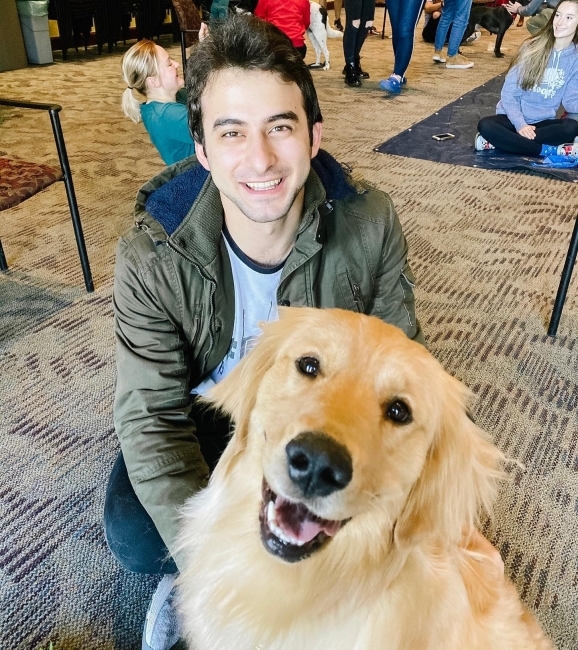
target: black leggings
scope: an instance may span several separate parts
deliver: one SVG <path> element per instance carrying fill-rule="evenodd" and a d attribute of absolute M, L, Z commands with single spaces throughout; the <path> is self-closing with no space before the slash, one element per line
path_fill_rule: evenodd
<path fill-rule="evenodd" d="M 485 139 L 497 148 L 505 152 L 514 154 L 536 156 L 540 155 L 542 144 L 554 146 L 571 142 L 578 136 L 578 122 L 572 119 L 549 119 L 533 124 L 536 130 L 536 138 L 531 140 L 517 133 L 516 129 L 506 115 L 499 114 L 483 118 L 478 125 L 478 131 Z"/>
<path fill-rule="evenodd" d="M 345 62 L 352 65 L 358 58 L 369 29 L 372 26 L 375 12 L 375 0 L 344 0 L 344 6 L 346 14 L 346 19 L 343 38 L 343 47 Z M 353 25 L 353 21 L 359 21 L 359 26 L 358 28 Z"/>

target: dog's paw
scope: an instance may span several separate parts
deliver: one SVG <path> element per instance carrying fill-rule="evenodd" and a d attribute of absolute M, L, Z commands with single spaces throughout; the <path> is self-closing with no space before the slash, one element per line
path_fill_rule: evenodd
<path fill-rule="evenodd" d="M 308 64 L 308 67 L 313 70 L 317 70 L 321 69 L 325 70 L 326 68 L 319 63 L 310 63 L 312 64 Z"/>
<path fill-rule="evenodd" d="M 504 56 L 505 55 L 501 52 L 494 52 L 496 57 L 499 58 L 503 58 Z"/>
<path fill-rule="evenodd" d="M 330 69 L 330 65 L 329 62 L 325 62 L 324 67 L 323 65 L 323 70 L 326 71 Z"/>

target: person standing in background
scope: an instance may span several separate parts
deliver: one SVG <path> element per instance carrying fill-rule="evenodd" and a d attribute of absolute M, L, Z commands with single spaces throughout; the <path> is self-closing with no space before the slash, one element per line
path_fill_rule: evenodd
<path fill-rule="evenodd" d="M 446 68 L 457 69 L 467 69 L 473 67 L 474 63 L 465 58 L 459 51 L 459 46 L 463 38 L 469 19 L 472 2 L 472 0 L 444 0 L 443 11 L 438 27 L 435 40 L 435 52 L 433 58 L 434 63 L 446 63 Z M 443 54 L 442 49 L 446 40 L 450 26 L 451 28 L 447 52 L 447 61 Z"/>
<path fill-rule="evenodd" d="M 345 82 L 348 86 L 355 87 L 361 86 L 361 80 L 369 78 L 369 74 L 363 71 L 360 64 L 360 53 L 366 37 L 373 24 L 375 9 L 375 0 L 345 0 L 344 5 L 346 17 L 343 40 L 343 46 L 345 62 L 344 72 L 345 76 Z"/>
<path fill-rule="evenodd" d="M 259 0 L 255 9 L 254 15 L 274 25 L 289 37 L 294 47 L 299 51 L 304 60 L 307 50 L 305 40 L 305 32 L 310 25 L 311 10 L 309 0 Z"/>
<path fill-rule="evenodd" d="M 402 85 L 406 82 L 405 75 L 412 56 L 414 44 L 414 33 L 424 4 L 424 0 L 387 0 L 387 10 L 389 14 L 392 33 L 392 40 L 394 55 L 394 69 L 389 78 L 380 81 L 379 87 L 390 94 L 400 94 Z"/>

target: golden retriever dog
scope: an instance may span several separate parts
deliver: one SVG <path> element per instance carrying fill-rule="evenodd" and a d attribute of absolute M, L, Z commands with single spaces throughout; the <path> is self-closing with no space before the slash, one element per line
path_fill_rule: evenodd
<path fill-rule="evenodd" d="M 209 400 L 233 417 L 236 429 L 207 487 L 185 504 L 179 546 L 185 564 L 179 580 L 179 598 L 185 634 L 191 650 L 542 650 L 552 649 L 534 618 L 520 601 L 515 589 L 483 550 L 485 539 L 474 529 L 480 508 L 491 509 L 503 457 L 467 415 L 468 389 L 448 374 L 425 348 L 407 338 L 404 333 L 376 318 L 335 309 L 282 308 L 279 322 L 267 324 L 256 346 L 226 379 L 213 389 Z"/>

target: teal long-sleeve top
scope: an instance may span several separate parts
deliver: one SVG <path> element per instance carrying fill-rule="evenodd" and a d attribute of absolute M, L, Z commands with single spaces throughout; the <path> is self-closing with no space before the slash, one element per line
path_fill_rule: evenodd
<path fill-rule="evenodd" d="M 190 133 L 188 122 L 188 112 L 182 92 L 179 91 L 176 102 L 161 102 L 153 101 L 141 104 L 141 117 L 152 143 L 158 151 L 165 164 L 169 165 L 195 154 L 194 142 Z"/>

